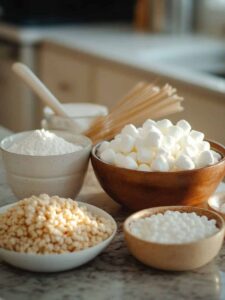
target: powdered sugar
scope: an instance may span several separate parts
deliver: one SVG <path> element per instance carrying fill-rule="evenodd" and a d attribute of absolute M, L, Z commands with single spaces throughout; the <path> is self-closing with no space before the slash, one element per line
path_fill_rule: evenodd
<path fill-rule="evenodd" d="M 42 129 L 33 131 L 24 138 L 15 143 L 10 146 L 7 150 L 14 153 L 21 154 L 37 156 L 42 156 L 57 155 L 75 152 L 81 150 L 82 146 L 74 144 L 68 142 L 62 138 L 47 130 Z"/>

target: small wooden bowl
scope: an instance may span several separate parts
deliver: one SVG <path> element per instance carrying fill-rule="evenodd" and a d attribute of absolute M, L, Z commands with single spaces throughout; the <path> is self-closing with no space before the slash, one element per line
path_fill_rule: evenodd
<path fill-rule="evenodd" d="M 225 212 L 221 212 L 220 209 L 219 209 L 222 204 L 225 204 L 225 192 L 219 192 L 221 193 L 217 193 L 209 198 L 208 201 L 208 208 L 213 211 L 217 213 L 225 220 Z"/>
<path fill-rule="evenodd" d="M 203 168 L 185 171 L 169 172 L 148 172 L 132 170 L 118 167 L 106 163 L 99 158 L 96 153 L 100 144 L 98 144 L 92 149 L 91 160 L 97 178 L 102 187 L 109 196 L 119 203 L 128 208 L 135 211 L 151 207 L 174 205 L 190 205 L 195 206 L 199 205 L 208 199 L 213 193 L 218 185 L 222 180 L 225 174 L 225 148 L 221 145 L 214 142 L 210 142 L 212 150 L 213 149 L 222 155 L 222 159 L 216 164 Z"/>
<path fill-rule="evenodd" d="M 140 211 L 132 215 L 128 218 L 126 220 L 123 228 L 127 245 L 132 255 L 145 264 L 152 267 L 165 270 L 178 271 L 182 271 L 191 270 L 203 266 L 212 260 L 218 253 L 222 246 L 225 232 L 225 225 L 223 219 L 218 214 L 208 210 L 194 207 L 184 206 L 174 206 L 170 207 L 161 207 L 148 209 Z M 130 232 L 129 227 L 130 223 L 135 219 L 142 218 L 158 213 L 164 213 L 168 210 L 187 212 L 194 212 L 200 216 L 204 215 L 208 217 L 208 219 L 215 219 L 219 231 L 210 237 L 189 243 L 181 244 L 160 244 L 143 240 L 135 236 Z"/>

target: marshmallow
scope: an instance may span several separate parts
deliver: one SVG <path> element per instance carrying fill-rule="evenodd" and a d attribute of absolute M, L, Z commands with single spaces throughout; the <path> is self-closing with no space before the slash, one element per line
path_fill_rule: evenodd
<path fill-rule="evenodd" d="M 157 128 L 158 128 L 164 133 L 166 133 L 168 128 L 174 125 L 172 123 L 171 121 L 167 119 L 164 119 L 157 122 Z"/>
<path fill-rule="evenodd" d="M 182 149 L 183 148 L 184 148 L 188 146 L 194 146 L 196 145 L 196 141 L 189 135 L 188 136 L 184 136 L 180 138 L 179 143 Z"/>
<path fill-rule="evenodd" d="M 167 157 L 167 161 L 169 165 L 169 169 L 171 172 L 174 168 L 175 161 L 174 157 L 170 155 L 170 156 Z"/>
<path fill-rule="evenodd" d="M 110 164 L 114 164 L 115 162 L 115 155 L 116 157 L 115 151 L 109 148 L 109 149 L 104 150 L 100 155 L 100 158 L 104 161 Z"/>
<path fill-rule="evenodd" d="M 119 153 L 117 153 L 115 157 L 115 162 L 116 166 L 129 169 L 134 169 L 135 171 L 138 167 L 138 166 L 135 160 L 131 157 L 123 155 Z"/>
<path fill-rule="evenodd" d="M 173 125 L 174 126 L 170 126 L 167 130 L 167 135 L 172 137 L 176 139 L 177 140 L 178 140 L 182 137 L 184 133 L 183 129 L 180 128 L 180 127 Z"/>
<path fill-rule="evenodd" d="M 123 134 L 121 135 L 120 146 L 120 151 L 124 153 L 128 153 L 131 152 L 134 146 L 135 138 L 128 134 Z"/>
<path fill-rule="evenodd" d="M 199 142 L 197 145 L 198 148 L 200 152 L 207 150 L 210 150 L 210 143 L 206 141 L 201 141 L 203 142 Z"/>
<path fill-rule="evenodd" d="M 132 136 L 133 137 L 137 137 L 138 135 L 138 129 L 132 124 L 128 124 L 130 125 L 126 125 L 122 130 L 121 133 L 124 134 L 128 134 Z"/>
<path fill-rule="evenodd" d="M 121 139 L 122 141 L 121 137 L 119 137 L 115 139 L 110 142 L 110 148 L 114 150 L 116 152 L 120 152 Z"/>
<path fill-rule="evenodd" d="M 212 156 L 213 154 L 214 162 L 217 162 L 221 160 L 222 156 L 217 152 L 213 150 L 211 150 Z"/>
<path fill-rule="evenodd" d="M 218 162 L 221 158 L 220 154 L 210 149 L 210 144 L 206 141 L 204 141 L 204 134 L 195 130 L 191 130 L 190 124 L 184 120 L 178 121 L 175 126 L 167 118 L 156 122 L 148 118 L 144 123 L 142 127 L 138 128 L 131 124 L 125 126 L 120 133 L 116 135 L 114 139 L 110 142 L 102 142 L 97 151 L 100 158 L 105 161 L 116 165 L 120 167 L 137 170 L 148 171 L 161 171 L 186 170 L 190 170 L 197 167 L 203 167 Z"/>
<path fill-rule="evenodd" d="M 100 145 L 98 149 L 98 152 L 99 154 L 102 153 L 102 152 L 110 147 L 110 143 L 107 141 L 103 141 Z"/>
<path fill-rule="evenodd" d="M 174 146 L 176 142 L 176 139 L 171 136 L 165 136 L 163 140 L 162 145 L 164 149 L 171 150 Z"/>
<path fill-rule="evenodd" d="M 140 149 L 144 147 L 144 138 L 140 137 L 137 137 L 135 141 L 134 146 L 136 150 L 137 152 L 139 148 Z"/>
<path fill-rule="evenodd" d="M 140 138 L 145 138 L 146 134 L 147 136 L 148 130 L 143 128 L 139 128 L 138 130 L 138 134 Z"/>
<path fill-rule="evenodd" d="M 214 159 L 213 154 L 210 150 L 206 150 L 202 152 L 201 152 L 196 162 L 198 167 L 204 167 L 210 165 L 214 163 Z"/>
<path fill-rule="evenodd" d="M 115 158 L 115 165 L 119 167 L 123 167 L 125 158 L 126 156 L 120 153 L 116 153 Z"/>
<path fill-rule="evenodd" d="M 199 142 L 203 141 L 204 137 L 204 134 L 201 132 L 194 130 L 193 129 L 190 133 L 190 137 L 192 137 L 195 141 Z"/>
<path fill-rule="evenodd" d="M 161 132 L 153 131 L 149 131 L 145 138 L 144 145 L 147 147 L 160 147 L 162 143 L 163 139 L 163 136 Z"/>
<path fill-rule="evenodd" d="M 157 156 L 161 155 L 167 158 L 169 155 L 170 157 L 170 151 L 166 148 L 163 146 L 159 148 L 158 147 L 157 154 L 156 152 Z"/>
<path fill-rule="evenodd" d="M 169 165 L 167 160 L 164 156 L 160 155 L 156 157 L 153 161 L 151 165 L 152 172 L 153 171 L 160 171 L 165 172 L 169 171 Z"/>
<path fill-rule="evenodd" d="M 190 145 L 186 146 L 186 147 L 182 149 L 181 154 L 187 155 L 188 156 L 193 159 L 198 153 L 198 149 L 194 146 L 193 145 Z"/>
<path fill-rule="evenodd" d="M 137 161 L 137 152 L 131 152 L 127 155 L 131 157 L 136 161 Z"/>
<path fill-rule="evenodd" d="M 152 161 L 150 160 L 152 160 L 154 156 L 154 152 L 149 149 L 142 147 L 143 148 L 139 148 L 137 152 L 137 161 L 140 163 L 148 163 Z"/>
<path fill-rule="evenodd" d="M 156 125 L 156 122 L 155 121 L 151 119 L 147 119 L 143 124 L 142 128 L 143 126 L 143 129 L 151 129 L 153 128 L 151 127 Z"/>
<path fill-rule="evenodd" d="M 118 135 L 115 135 L 114 139 L 118 139 L 121 138 L 122 135 L 120 134 L 116 134 Z"/>
<path fill-rule="evenodd" d="M 140 164 L 138 168 L 139 171 L 151 171 L 151 169 L 149 165 L 145 164 Z"/>
<path fill-rule="evenodd" d="M 152 124 L 149 124 L 145 126 L 142 126 L 142 128 L 145 136 L 148 132 L 152 131 L 159 132 L 157 133 L 161 134 L 161 130 L 158 128 L 156 123 Z"/>
<path fill-rule="evenodd" d="M 177 158 L 179 155 L 181 151 L 181 146 L 179 144 L 175 144 L 171 149 L 171 155 L 172 155 Z"/>
<path fill-rule="evenodd" d="M 190 157 L 184 154 L 181 154 L 177 159 L 175 162 L 175 166 L 177 170 L 190 170 L 195 168 L 195 164 L 194 163 Z"/>
<path fill-rule="evenodd" d="M 185 120 L 181 120 L 177 122 L 176 126 L 180 127 L 185 133 L 185 134 L 189 134 L 189 133 L 191 129 L 191 125 Z"/>
<path fill-rule="evenodd" d="M 127 156 L 126 158 L 126 162 L 124 167 L 130 169 L 134 169 L 135 171 L 138 167 L 138 165 L 136 161 L 131 157 Z"/>

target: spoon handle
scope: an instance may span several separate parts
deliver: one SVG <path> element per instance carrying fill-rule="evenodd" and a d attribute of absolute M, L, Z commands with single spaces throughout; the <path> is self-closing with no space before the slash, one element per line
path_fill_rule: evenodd
<path fill-rule="evenodd" d="M 21 78 L 23 79 L 39 98 L 43 101 L 45 105 L 49 106 L 55 113 L 56 114 L 63 117 L 69 117 L 68 115 L 61 104 L 57 99 L 50 91 L 29 68 L 25 65 L 21 63 L 14 63 L 12 67 L 13 71 Z"/>

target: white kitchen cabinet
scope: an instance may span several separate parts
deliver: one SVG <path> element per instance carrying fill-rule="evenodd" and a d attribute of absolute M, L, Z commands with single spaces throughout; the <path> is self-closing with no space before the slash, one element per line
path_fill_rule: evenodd
<path fill-rule="evenodd" d="M 35 108 L 34 107 L 34 101 L 33 96 L 29 88 L 15 75 L 11 69 L 12 65 L 15 61 L 10 59 L 4 60 L 0 58 L 0 108 L 0 124 L 11 130 L 16 131 L 21 131 L 31 129 L 34 125 L 34 121 L 33 117 Z"/>
<path fill-rule="evenodd" d="M 29 45 L 23 45 L 12 42 L 5 40 L 1 40 L 0 45 L 0 116 L 0 125 L 14 131 L 21 131 L 33 129 L 35 125 L 35 121 L 34 116 L 35 115 L 36 103 L 33 94 L 31 90 L 21 79 L 16 76 L 12 70 L 12 66 L 17 60 L 27 65 L 35 71 L 33 67 L 33 58 L 35 54 L 35 48 Z"/>
<path fill-rule="evenodd" d="M 83 102 L 81 101 L 93 102 L 106 105 L 110 108 L 120 99 L 138 82 L 144 80 L 152 83 L 156 79 L 156 75 L 150 72 L 140 70 L 136 68 L 128 66 L 91 55 L 82 53 L 77 50 L 69 49 L 63 46 L 52 43 L 47 43 L 40 49 L 40 61 L 39 68 L 41 78 L 58 98 L 63 102 Z M 168 117 L 174 122 L 180 119 L 187 119 L 196 130 L 200 130 L 204 132 L 207 138 L 216 140 L 224 144 L 224 117 L 225 113 L 224 96 L 209 91 L 199 87 L 195 87 L 188 83 L 183 82 L 167 77 L 161 76 L 158 80 L 160 85 L 167 82 L 178 89 L 178 94 L 184 96 L 184 104 L 185 110 L 182 112 Z"/>
<path fill-rule="evenodd" d="M 93 57 L 81 56 L 75 51 L 68 51 L 62 47 L 58 47 L 50 44 L 45 44 L 40 48 L 39 61 L 39 74 L 42 80 L 61 102 L 93 102 L 112 107 L 115 102 L 122 97 L 139 81 L 143 79 L 141 77 L 131 73 L 121 67 L 117 67 L 112 63 L 104 63 Z"/>

